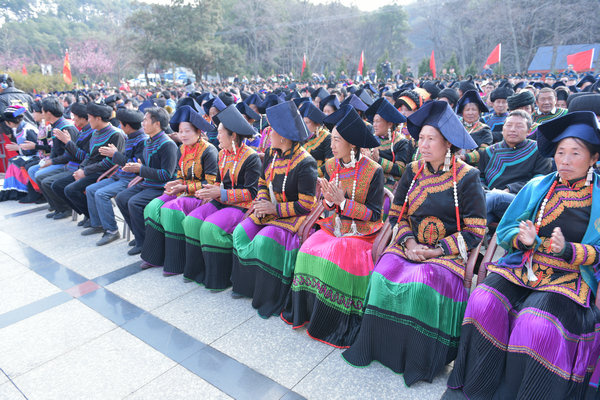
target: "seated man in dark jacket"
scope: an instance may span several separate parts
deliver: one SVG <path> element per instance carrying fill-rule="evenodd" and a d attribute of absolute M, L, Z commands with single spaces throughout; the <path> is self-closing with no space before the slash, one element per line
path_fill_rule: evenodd
<path fill-rule="evenodd" d="M 505 211 L 521 188 L 531 179 L 536 176 L 548 174 L 552 168 L 551 160 L 541 155 L 537 148 L 537 142 L 526 138 L 532 123 L 531 115 L 522 110 L 515 110 L 510 113 L 503 126 L 503 140 L 487 148 L 480 151 L 480 158 L 478 167 L 481 172 L 482 183 L 486 192 L 487 223 L 499 222 Z"/>
<path fill-rule="evenodd" d="M 94 131 L 90 139 L 88 153 L 71 176 L 67 176 L 54 182 L 51 187 L 53 192 L 59 197 L 63 199 L 74 211 L 85 216 L 83 226 L 88 228 L 89 214 L 85 192 L 86 187 L 96 182 L 102 173 L 111 168 L 114 164 L 106 157 L 101 154 L 99 149 L 112 143 L 120 151 L 124 149 L 125 138 L 122 132 L 109 123 L 112 111 L 111 107 L 104 105 L 90 102 L 87 106 L 88 121 L 91 127 Z"/>
<path fill-rule="evenodd" d="M 112 206 L 111 199 L 127 188 L 132 179 L 137 175 L 133 173 L 123 171 L 122 167 L 129 163 L 142 159 L 145 142 L 148 137 L 141 128 L 141 123 L 145 114 L 137 110 L 120 109 L 116 114 L 121 126 L 127 137 L 124 151 L 120 153 L 114 145 L 105 146 L 100 148 L 100 152 L 110 159 L 112 163 L 122 166 L 110 177 L 87 187 L 86 193 L 88 208 L 90 215 L 90 227 L 82 232 L 84 236 L 103 232 L 102 238 L 96 244 L 102 246 L 120 238 Z"/>
<path fill-rule="evenodd" d="M 141 253 L 145 237 L 144 208 L 150 201 L 163 194 L 165 183 L 174 179 L 177 165 L 178 150 L 177 146 L 167 135 L 164 131 L 167 127 L 169 122 L 169 114 L 162 108 L 153 107 L 145 109 L 145 115 L 141 126 L 149 137 L 146 141 L 142 159 L 136 162 L 129 162 L 123 167 L 123 171 L 136 174 L 145 179 L 141 182 L 119 193 L 116 197 L 116 202 L 125 220 L 128 224 L 135 237 L 135 246 L 127 252 L 130 256 Z"/>

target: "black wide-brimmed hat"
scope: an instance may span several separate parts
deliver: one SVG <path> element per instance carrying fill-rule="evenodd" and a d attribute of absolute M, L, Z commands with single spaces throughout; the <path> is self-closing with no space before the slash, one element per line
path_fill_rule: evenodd
<path fill-rule="evenodd" d="M 277 104 L 266 109 L 266 115 L 271 128 L 278 134 L 283 137 L 296 142 L 304 142 L 309 136 L 309 132 L 298 109 L 293 101 L 288 101 Z"/>
<path fill-rule="evenodd" d="M 418 141 L 420 132 L 423 126 L 427 125 L 432 126 L 439 130 L 444 138 L 453 145 L 461 149 L 471 150 L 477 148 L 477 144 L 466 130 L 463 125 L 447 102 L 443 101 L 432 101 L 425 104 L 411 115 L 407 118 L 407 128 L 412 137 Z"/>
<path fill-rule="evenodd" d="M 243 116 L 240 112 L 235 105 L 231 104 L 223 110 L 216 115 L 215 118 L 218 122 L 223 124 L 225 128 L 239 135 L 239 136 L 250 137 L 254 136 L 256 132 Z"/>
<path fill-rule="evenodd" d="M 372 123 L 375 115 L 377 114 L 381 116 L 385 121 L 394 123 L 398 124 L 406 122 L 406 118 L 385 98 L 382 97 L 374 102 L 370 107 L 366 110 L 365 115 L 367 117 L 368 121 Z"/>
<path fill-rule="evenodd" d="M 583 140 L 592 145 L 596 146 L 600 146 L 600 127 L 596 115 L 591 111 L 574 111 L 546 122 L 538 126 L 537 131 L 537 143 L 540 154 L 545 157 L 553 157 L 559 142 L 566 138 L 577 138 Z"/>
<path fill-rule="evenodd" d="M 459 100 L 457 104 L 457 115 L 461 115 L 466 104 L 472 103 L 476 104 L 480 112 L 486 113 L 489 112 L 489 108 L 485 104 L 476 90 L 469 90 L 463 94 L 463 95 Z"/>
<path fill-rule="evenodd" d="M 360 148 L 374 148 L 379 146 L 380 144 L 353 107 L 349 105 L 344 105 L 337 111 L 325 118 L 324 123 L 331 132 L 335 128 L 345 141 Z"/>
<path fill-rule="evenodd" d="M 321 125 L 326 117 L 326 114 L 325 114 L 311 102 L 303 102 L 300 107 L 299 110 L 302 116 L 307 118 L 319 125 Z"/>

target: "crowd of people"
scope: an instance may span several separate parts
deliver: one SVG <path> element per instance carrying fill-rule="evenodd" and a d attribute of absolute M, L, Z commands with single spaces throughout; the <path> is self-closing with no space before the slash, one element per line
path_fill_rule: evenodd
<path fill-rule="evenodd" d="M 470 399 L 600 399 L 600 310 L 597 306 L 600 247 L 600 207 L 591 200 L 600 196 L 600 182 L 597 169 L 600 153 L 600 77 L 545 75 L 456 80 L 393 80 L 355 85 L 348 81 L 314 82 L 213 83 L 196 87 L 137 90 L 78 91 L 31 96 L 15 88 L 9 75 L 0 75 L 0 107 L 8 162 L 0 199 L 49 204 L 47 218 L 58 220 L 80 214 L 81 235 L 98 235 L 98 247 L 121 239 L 114 211 L 113 200 L 134 236 L 128 255 L 142 257 L 141 269 L 161 268 L 165 277 L 177 275 L 217 292 L 232 287 L 233 298 L 248 297 L 261 317 L 277 316 L 295 329 L 304 326 L 311 338 L 345 350 L 342 355 L 351 366 L 364 367 L 376 360 L 403 376 L 406 385 L 432 380 L 454 360 L 446 395 L 461 394 Z M 469 294 L 469 263 L 491 240 L 506 252 L 485 266 L 490 274 Z"/>

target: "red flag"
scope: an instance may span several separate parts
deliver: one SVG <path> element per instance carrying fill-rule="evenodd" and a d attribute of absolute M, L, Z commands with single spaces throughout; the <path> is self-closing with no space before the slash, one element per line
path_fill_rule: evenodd
<path fill-rule="evenodd" d="M 304 53 L 303 57 L 303 61 L 302 65 L 301 76 L 303 75 L 306 67 L 306 56 Z"/>
<path fill-rule="evenodd" d="M 362 51 L 361 54 L 359 61 L 358 68 L 358 74 L 362 76 L 363 75 L 364 57 L 364 51 Z"/>
<path fill-rule="evenodd" d="M 591 70 L 594 56 L 594 48 L 589 50 L 567 55 L 567 64 L 572 64 L 575 71 L 582 71 Z"/>
<path fill-rule="evenodd" d="M 25 63 L 24 65 L 23 63 L 22 69 L 22 73 L 23 75 L 27 75 L 28 73 L 26 67 Z"/>
<path fill-rule="evenodd" d="M 65 82 L 65 83 L 70 84 L 72 83 L 72 77 L 69 59 L 68 53 L 68 49 L 65 55 L 63 67 L 63 78 Z"/>
<path fill-rule="evenodd" d="M 432 73 L 434 79 L 435 77 L 436 79 L 436 67 L 434 55 L 434 50 L 432 50 L 431 56 L 429 64 L 429 67 Z"/>
<path fill-rule="evenodd" d="M 485 64 L 490 65 L 497 63 L 499 63 L 501 59 L 501 43 L 499 43 L 493 50 L 488 57 L 485 63 Z"/>

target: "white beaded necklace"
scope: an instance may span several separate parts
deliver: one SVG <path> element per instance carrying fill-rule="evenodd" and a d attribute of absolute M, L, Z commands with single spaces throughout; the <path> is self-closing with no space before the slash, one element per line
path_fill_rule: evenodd
<path fill-rule="evenodd" d="M 277 204 L 277 202 L 273 186 L 274 176 L 274 169 L 277 159 L 277 154 L 276 152 L 271 164 L 270 175 L 269 174 L 270 180 L 268 185 L 269 191 L 270 199 L 273 204 Z M 286 201 L 286 197 L 285 192 L 287 180 L 292 161 L 293 161 L 293 155 L 294 149 L 293 146 L 290 150 L 291 154 L 283 180 L 282 187 L 281 191 L 284 202 Z"/>
<path fill-rule="evenodd" d="M 230 175 L 232 185 L 232 189 L 234 185 L 234 176 L 235 172 L 239 159 L 237 155 L 236 147 L 234 142 L 233 145 L 234 162 L 231 170 Z M 222 172 L 221 175 L 220 189 L 224 189 L 224 184 L 223 181 L 225 172 L 226 174 L 225 167 L 228 156 L 224 151 L 223 159 L 221 167 Z M 240 150 L 241 152 L 241 148 L 240 146 Z"/>
<path fill-rule="evenodd" d="M 350 230 L 347 234 L 343 235 L 341 231 L 342 226 L 341 219 L 336 212 L 334 231 L 334 235 L 337 237 L 346 236 L 357 236 L 358 234 L 357 226 L 354 219 L 352 219 Z M 351 196 L 351 200 L 354 201 L 355 197 L 357 183 L 358 165 L 363 155 L 359 155 L 359 160 L 354 162 L 354 176 Z M 336 187 L 339 187 L 339 176 L 341 161 L 337 159 L 337 169 L 335 177 L 335 183 Z"/>

